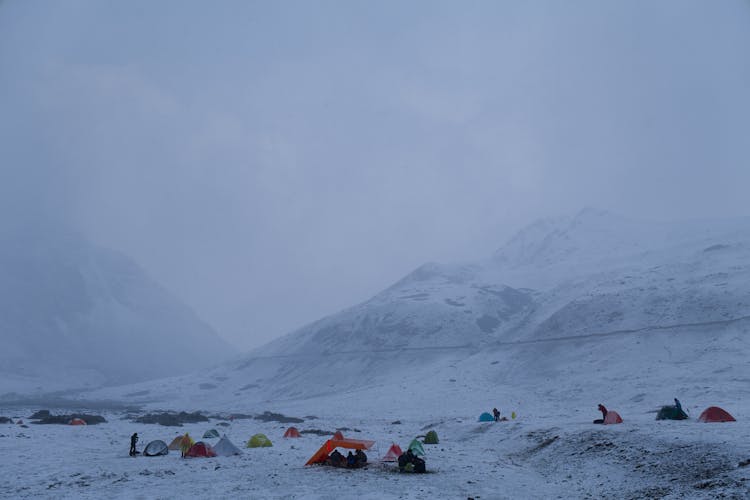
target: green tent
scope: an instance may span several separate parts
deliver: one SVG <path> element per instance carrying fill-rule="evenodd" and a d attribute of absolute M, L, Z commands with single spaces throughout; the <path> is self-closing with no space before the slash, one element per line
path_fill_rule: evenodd
<path fill-rule="evenodd" d="M 424 448 L 423 448 L 422 444 L 419 440 L 415 438 L 416 439 L 412 440 L 408 447 L 408 449 L 410 449 L 414 455 L 419 456 L 425 456 Z"/>
<path fill-rule="evenodd" d="M 661 408 L 657 414 L 656 420 L 682 420 L 688 418 L 687 414 L 680 408 L 676 406 L 668 405 Z"/>
<path fill-rule="evenodd" d="M 424 444 L 438 444 L 439 440 L 436 431 L 432 430 L 430 430 L 426 435 L 424 439 Z"/>
<path fill-rule="evenodd" d="M 254 434 L 247 443 L 247 448 L 266 447 L 271 447 L 272 445 L 271 441 L 263 434 Z"/>
<path fill-rule="evenodd" d="M 203 439 L 210 439 L 217 438 L 217 440 L 220 436 L 218 432 L 214 429 L 213 429 L 206 431 L 203 436 Z"/>

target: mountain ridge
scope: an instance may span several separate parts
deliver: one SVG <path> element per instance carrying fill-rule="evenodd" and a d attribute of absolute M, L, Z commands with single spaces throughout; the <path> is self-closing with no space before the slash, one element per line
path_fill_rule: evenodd
<path fill-rule="evenodd" d="M 454 372 L 452 366 L 474 366 L 471 359 L 485 359 L 494 352 L 502 361 L 477 375 L 487 380 L 519 381 L 543 359 L 552 372 L 584 369 L 586 365 L 599 367 L 602 360 L 589 357 L 601 347 L 585 348 L 589 343 L 614 344 L 625 353 L 623 359 L 613 358 L 611 370 L 625 370 L 637 361 L 626 357 L 640 355 L 636 344 L 646 341 L 668 351 L 672 348 L 660 344 L 684 335 L 695 349 L 681 348 L 682 355 L 690 357 L 702 352 L 707 363 L 717 351 L 710 347 L 711 336 L 702 337 L 695 332 L 703 329 L 722 339 L 736 338 L 750 323 L 737 319 L 750 316 L 750 227 L 744 218 L 727 221 L 660 223 L 627 220 L 601 211 L 586 210 L 573 217 L 544 222 L 526 233 L 526 242 L 532 253 L 498 262 L 494 256 L 482 262 L 456 265 L 424 264 L 369 300 L 320 319 L 212 371 L 167 384 L 165 389 L 148 388 L 150 396 L 176 400 L 195 396 L 199 380 L 222 385 L 235 396 L 252 401 L 320 397 L 340 391 L 366 391 L 378 386 L 402 387 L 397 381 L 400 374 Z M 368 378 L 345 376 L 350 373 L 368 373 Z M 550 256 L 558 256 L 560 262 L 549 262 Z M 511 372 L 504 365 L 516 367 Z"/>

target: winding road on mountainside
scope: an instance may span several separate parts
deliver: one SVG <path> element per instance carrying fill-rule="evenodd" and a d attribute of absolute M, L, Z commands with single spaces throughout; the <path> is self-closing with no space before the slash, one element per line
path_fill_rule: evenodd
<path fill-rule="evenodd" d="M 683 328 L 694 328 L 703 327 L 726 326 L 750 320 L 750 315 L 724 320 L 717 320 L 704 322 L 682 323 L 667 325 L 654 325 L 633 329 L 625 329 L 577 335 L 502 342 L 493 342 L 491 346 L 509 347 L 523 345 L 584 340 L 629 335 L 653 331 L 653 332 L 668 331 Z M 356 350 L 327 351 L 313 355 L 309 354 L 291 354 L 247 357 L 244 361 L 267 359 L 302 358 L 337 355 L 369 353 L 410 352 L 445 351 L 466 350 L 477 349 L 478 345 L 464 344 L 462 345 L 391 348 Z"/>

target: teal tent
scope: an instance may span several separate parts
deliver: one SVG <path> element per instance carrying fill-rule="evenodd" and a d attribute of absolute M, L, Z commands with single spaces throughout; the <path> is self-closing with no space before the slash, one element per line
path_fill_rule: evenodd
<path fill-rule="evenodd" d="M 495 420 L 493 416 L 489 413 L 485 412 L 480 415 L 478 420 L 481 422 L 491 422 Z"/>
<path fill-rule="evenodd" d="M 220 437 L 218 432 L 214 429 L 209 429 L 211 430 L 206 431 L 203 436 L 203 439 L 210 439 L 214 438 L 218 439 Z"/>
<path fill-rule="evenodd" d="M 415 438 L 416 439 L 412 440 L 408 447 L 408 449 L 410 449 L 414 455 L 419 456 L 425 456 L 424 448 L 423 448 L 422 444 L 419 440 Z"/>

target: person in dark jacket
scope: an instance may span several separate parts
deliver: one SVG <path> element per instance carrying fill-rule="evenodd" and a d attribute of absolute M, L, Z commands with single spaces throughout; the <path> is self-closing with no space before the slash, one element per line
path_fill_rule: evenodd
<path fill-rule="evenodd" d="M 398 461 L 399 471 L 403 472 L 406 471 L 409 464 L 413 464 L 413 460 L 415 456 L 409 448 L 405 453 L 403 453 L 398 457 Z"/>
<path fill-rule="evenodd" d="M 495 422 L 498 422 L 500 418 L 500 412 L 497 408 L 493 408 L 493 414 Z"/>
<path fill-rule="evenodd" d="M 421 458 L 417 456 L 409 449 L 409 450 L 398 457 L 399 472 L 407 472 L 422 473 L 426 472 L 426 468 L 425 461 Z"/>
<path fill-rule="evenodd" d="M 603 424 L 605 419 L 608 412 L 608 411 L 604 405 L 600 404 L 598 405 L 598 409 L 602 414 L 602 419 L 597 419 L 593 421 L 593 423 L 598 424 Z"/>
<path fill-rule="evenodd" d="M 337 450 L 335 450 L 329 455 L 330 464 L 335 467 L 341 467 L 345 465 L 346 461 L 345 457 Z"/>
<path fill-rule="evenodd" d="M 683 411 L 680 401 L 676 398 L 674 398 L 675 406 L 678 410 Z"/>
<path fill-rule="evenodd" d="M 138 440 L 138 436 L 136 432 L 131 436 L 130 441 L 130 448 L 129 455 L 134 457 L 137 453 L 136 448 L 136 444 Z"/>
<path fill-rule="evenodd" d="M 358 467 L 362 467 L 366 465 L 367 461 L 367 457 L 365 453 L 360 449 L 357 449 L 355 453 L 357 464 Z"/>
<path fill-rule="evenodd" d="M 350 450 L 346 458 L 346 463 L 347 467 L 352 468 L 356 467 L 356 458 Z"/>
<path fill-rule="evenodd" d="M 412 462 L 414 467 L 413 472 L 416 473 L 425 473 L 426 471 L 426 464 L 424 460 L 420 458 L 415 456 Z"/>

